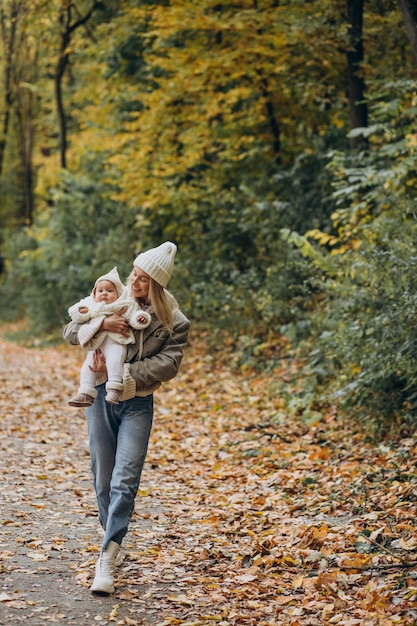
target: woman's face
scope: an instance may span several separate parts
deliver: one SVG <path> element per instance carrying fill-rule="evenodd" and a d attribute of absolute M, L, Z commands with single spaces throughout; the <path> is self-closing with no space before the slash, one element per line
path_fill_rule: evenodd
<path fill-rule="evenodd" d="M 129 278 L 131 293 L 134 298 L 146 301 L 148 297 L 149 292 L 149 288 L 150 276 L 143 271 L 138 267 L 134 266 Z"/>

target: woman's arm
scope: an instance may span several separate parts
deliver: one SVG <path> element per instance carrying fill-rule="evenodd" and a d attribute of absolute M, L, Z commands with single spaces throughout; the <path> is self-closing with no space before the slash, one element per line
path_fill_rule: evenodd
<path fill-rule="evenodd" d="M 63 337 L 66 342 L 72 345 L 79 345 L 78 331 L 81 325 L 71 321 L 64 328 L 63 333 Z"/>
<path fill-rule="evenodd" d="M 123 316 L 125 309 L 122 309 L 108 317 L 104 317 L 99 327 L 95 332 L 109 331 L 119 333 L 125 336 L 128 336 L 128 321 Z M 72 345 L 79 345 L 80 341 L 79 342 L 78 332 L 81 326 L 81 325 L 71 321 L 64 329 L 63 336 L 66 341 Z M 92 326 L 94 323 L 94 319 L 89 322 L 87 322 L 82 326 L 85 327 Z"/>
<path fill-rule="evenodd" d="M 130 363 L 129 368 L 131 376 L 135 379 L 138 390 L 145 389 L 152 386 L 157 382 L 165 382 L 175 377 L 177 374 L 183 357 L 184 349 L 187 344 L 190 325 L 189 321 L 185 316 L 178 312 L 177 316 L 178 320 L 174 327 L 173 332 L 171 336 L 162 334 L 158 337 L 149 336 L 146 340 L 144 346 L 144 359 Z M 155 341 L 155 347 L 151 349 L 150 344 Z"/>

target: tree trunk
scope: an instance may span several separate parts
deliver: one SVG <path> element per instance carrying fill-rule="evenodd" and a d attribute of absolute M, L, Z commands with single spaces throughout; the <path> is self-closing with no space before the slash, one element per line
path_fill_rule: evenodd
<path fill-rule="evenodd" d="M 66 169 L 67 165 L 66 152 L 67 154 L 67 123 L 63 97 L 62 80 L 69 61 L 69 48 L 72 32 L 88 21 L 93 13 L 101 4 L 100 0 L 93 0 L 93 3 L 89 11 L 75 22 L 71 24 L 71 9 L 73 5 L 72 0 L 64 0 L 60 11 L 61 35 L 60 52 L 56 68 L 54 81 L 55 85 L 55 94 L 58 118 L 60 163 L 62 168 Z"/>
<path fill-rule="evenodd" d="M 17 126 L 19 141 L 19 153 L 21 164 L 23 181 L 25 204 L 25 223 L 30 226 L 33 221 L 34 204 L 33 181 L 33 146 L 34 124 L 34 99 L 32 91 L 29 89 L 18 91 L 16 112 Z"/>
<path fill-rule="evenodd" d="M 269 84 L 268 78 L 264 76 L 261 64 L 257 71 L 258 77 L 259 75 L 260 89 L 265 105 L 269 125 L 272 137 L 272 146 L 275 157 L 276 164 L 281 164 L 281 129 L 276 112 Z M 272 6 L 275 7 L 279 5 L 279 0 L 272 1 Z M 258 4 L 256 0 L 254 0 L 254 9 L 258 11 Z M 262 36 L 262 30 L 258 29 L 257 32 L 260 37 Z"/>
<path fill-rule="evenodd" d="M 66 161 L 67 141 L 67 127 L 65 110 L 63 104 L 62 81 L 69 58 L 70 29 L 71 11 L 71 3 L 64 2 L 59 18 L 62 26 L 60 48 L 60 52 L 56 68 L 54 83 L 55 83 L 55 92 L 58 120 L 59 143 L 60 163 L 61 167 L 65 169 L 67 165 Z"/>
<path fill-rule="evenodd" d="M 417 63 L 417 5 L 416 0 L 398 0 L 403 16 L 407 34 L 411 47 L 413 56 L 416 63 Z"/>
<path fill-rule="evenodd" d="M 0 138 L 0 177 L 3 172 L 4 158 L 8 133 L 10 120 L 10 115 L 13 101 L 12 90 L 12 71 L 15 47 L 16 39 L 16 33 L 20 8 L 19 2 L 12 2 L 9 19 L 5 14 L 3 8 L 0 11 L 0 15 L 1 33 L 5 50 L 4 91 L 4 115 Z M 8 31 L 6 22 L 8 18 L 10 21 L 10 26 Z"/>
<path fill-rule="evenodd" d="M 368 112 L 367 105 L 365 101 L 365 83 L 361 71 L 361 66 L 364 59 L 363 36 L 363 12 L 364 0 L 347 0 L 347 13 L 349 41 L 350 45 L 347 54 L 348 78 L 350 117 L 350 130 L 368 126 Z M 362 137 L 356 137 L 351 139 L 351 148 L 356 149 L 366 146 L 366 140 Z"/>
<path fill-rule="evenodd" d="M 261 90 L 265 103 L 266 110 L 272 137 L 272 146 L 276 161 L 279 165 L 281 161 L 281 136 L 280 125 L 277 118 L 271 94 L 269 88 L 268 81 L 264 77 L 260 76 L 260 80 Z"/>

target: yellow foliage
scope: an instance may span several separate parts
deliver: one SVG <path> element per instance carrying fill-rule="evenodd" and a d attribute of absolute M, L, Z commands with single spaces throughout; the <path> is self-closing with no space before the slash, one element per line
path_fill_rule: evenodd
<path fill-rule="evenodd" d="M 200 185 L 210 189 L 214 182 L 211 165 L 217 163 L 216 173 L 221 174 L 221 162 L 241 162 L 260 144 L 273 150 L 266 104 L 272 101 L 284 124 L 291 126 L 295 110 L 303 104 L 293 99 L 290 84 L 291 59 L 290 42 L 293 35 L 286 25 L 287 7 L 263 6 L 257 10 L 250 2 L 246 6 L 218 9 L 211 0 L 204 0 L 199 4 L 189 1 L 163 6 L 125 7 L 112 34 L 113 39 L 123 41 L 124 28 L 134 21 L 139 24 L 147 21 L 147 32 L 142 36 L 153 44 L 144 50 L 144 63 L 160 67 L 159 88 L 148 90 L 119 77 L 103 81 L 96 79 L 105 71 L 100 62 L 87 64 L 84 77 L 85 89 L 74 96 L 82 105 L 79 114 L 81 125 L 75 153 L 77 159 L 87 150 L 107 150 L 112 153 L 108 163 L 118 172 L 119 198 L 131 205 L 141 204 L 150 210 L 156 206 L 175 201 L 179 190 L 171 181 L 182 180 L 198 169 L 202 170 Z M 114 119 L 113 107 L 119 107 L 121 88 L 127 101 L 140 103 L 137 112 L 130 115 L 119 128 L 109 128 L 109 120 Z M 174 46 L 171 41 L 181 40 L 186 45 Z M 222 187 L 221 180 L 214 185 Z"/>
<path fill-rule="evenodd" d="M 320 245 L 328 245 L 333 246 L 340 242 L 340 240 L 334 236 L 323 232 L 317 229 L 312 229 L 306 233 L 306 236 L 317 240 Z"/>

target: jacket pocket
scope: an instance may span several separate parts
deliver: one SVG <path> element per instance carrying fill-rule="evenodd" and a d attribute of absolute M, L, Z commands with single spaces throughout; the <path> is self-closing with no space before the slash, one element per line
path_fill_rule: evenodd
<path fill-rule="evenodd" d="M 168 333 L 163 330 L 159 330 L 150 336 L 146 338 L 143 348 L 143 357 L 147 357 L 152 356 L 156 354 L 160 351 L 161 347 L 169 337 Z"/>

